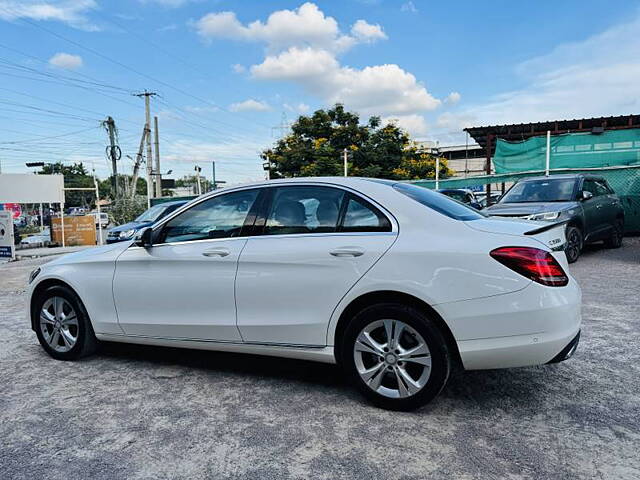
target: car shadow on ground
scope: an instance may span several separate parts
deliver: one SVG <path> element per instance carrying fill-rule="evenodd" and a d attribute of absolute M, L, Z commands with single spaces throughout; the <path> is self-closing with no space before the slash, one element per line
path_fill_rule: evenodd
<path fill-rule="evenodd" d="M 212 375 L 237 375 L 247 378 L 255 377 L 256 381 L 265 379 L 278 383 L 299 384 L 303 389 L 316 384 L 319 391 L 328 389 L 343 393 L 346 397 L 359 398 L 362 403 L 367 403 L 352 388 L 339 367 L 335 365 L 300 360 L 257 355 L 243 354 L 116 343 L 103 343 L 99 353 L 95 358 L 109 362 L 126 363 L 140 370 L 150 369 L 152 377 L 154 369 L 168 367 L 199 371 Z M 512 404 L 533 407 L 543 400 L 544 393 L 540 391 L 541 383 L 548 382 L 548 375 L 553 375 L 557 365 L 480 371 L 454 370 L 441 396 L 451 402 L 471 403 L 476 407 L 493 408 L 499 398 L 503 404 L 507 401 Z M 429 411 L 433 408 L 429 407 L 420 411 Z"/>

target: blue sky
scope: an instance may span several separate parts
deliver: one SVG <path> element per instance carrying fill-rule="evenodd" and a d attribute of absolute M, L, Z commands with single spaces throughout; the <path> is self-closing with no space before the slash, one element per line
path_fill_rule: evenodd
<path fill-rule="evenodd" d="M 258 151 L 271 144 L 282 130 L 272 127 L 340 100 L 364 118 L 375 114 L 401 125 L 418 138 L 450 144 L 464 142 L 463 126 L 640 113 L 640 2 L 626 0 L 541 2 L 486 1 L 447 2 L 394 0 L 286 1 L 190 0 L 0 0 L 0 161 L 4 172 L 23 172 L 25 161 L 83 161 L 103 177 L 109 173 L 104 151 L 107 137 L 99 122 L 110 114 L 116 121 L 124 154 L 118 168 L 129 173 L 132 163 L 125 155 L 135 155 L 144 120 L 143 101 L 131 94 L 147 89 L 161 95 L 152 101 L 152 112 L 159 116 L 163 170 L 172 169 L 175 177 L 191 173 L 196 163 L 209 172 L 211 159 L 216 161 L 219 178 L 234 183 L 262 178 Z"/>

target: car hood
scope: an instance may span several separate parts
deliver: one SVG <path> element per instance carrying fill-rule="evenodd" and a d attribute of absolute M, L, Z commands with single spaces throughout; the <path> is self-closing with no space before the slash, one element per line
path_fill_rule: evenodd
<path fill-rule="evenodd" d="M 576 207 L 578 202 L 533 202 L 531 203 L 498 203 L 484 209 L 483 212 L 489 215 L 504 216 L 522 216 L 546 212 L 560 211 Z"/>
<path fill-rule="evenodd" d="M 108 232 L 110 233 L 112 232 L 114 233 L 121 232 L 133 229 L 139 229 L 148 226 L 152 224 L 152 222 L 139 222 L 133 221 L 128 223 L 111 228 Z"/>
<path fill-rule="evenodd" d="M 72 253 L 67 254 L 48 263 L 45 265 L 60 265 L 76 263 L 91 262 L 110 260 L 115 260 L 122 252 L 128 248 L 132 241 L 125 241 L 97 247 L 88 248 Z"/>

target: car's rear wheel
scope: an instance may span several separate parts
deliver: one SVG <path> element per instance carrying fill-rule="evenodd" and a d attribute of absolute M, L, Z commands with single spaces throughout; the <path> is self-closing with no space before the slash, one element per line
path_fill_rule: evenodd
<path fill-rule="evenodd" d="M 54 358 L 61 360 L 74 360 L 92 353 L 96 350 L 97 341 L 87 313 L 78 296 L 70 288 L 63 286 L 52 286 L 46 290 L 36 299 L 32 313 L 37 336 L 42 347 Z"/>
<path fill-rule="evenodd" d="M 609 238 L 605 240 L 605 246 L 608 248 L 619 248 L 622 246 L 624 229 L 624 222 L 620 218 L 615 221 Z"/>
<path fill-rule="evenodd" d="M 583 247 L 583 237 L 582 233 L 580 229 L 574 226 L 569 226 L 566 231 L 566 240 L 565 253 L 567 257 L 568 262 L 571 263 L 575 262 L 579 257 Z"/>
<path fill-rule="evenodd" d="M 440 393 L 448 378 L 451 370 L 451 361 L 449 351 L 445 340 L 437 325 L 419 310 L 396 304 L 382 304 L 369 307 L 357 314 L 348 326 L 344 334 L 340 358 L 346 373 L 363 394 L 376 405 L 391 410 L 411 410 L 427 403 Z"/>

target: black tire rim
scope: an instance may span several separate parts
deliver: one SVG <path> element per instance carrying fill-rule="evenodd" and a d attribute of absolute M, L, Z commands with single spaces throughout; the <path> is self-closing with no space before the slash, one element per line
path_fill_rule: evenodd
<path fill-rule="evenodd" d="M 614 226 L 614 230 L 612 236 L 613 243 L 616 247 L 622 244 L 623 234 L 623 227 L 621 222 L 617 221 Z"/>
<path fill-rule="evenodd" d="M 575 229 L 570 232 L 567 244 L 567 247 L 565 251 L 567 256 L 569 260 L 574 260 L 578 258 L 581 248 L 581 236 L 578 230 Z"/>

